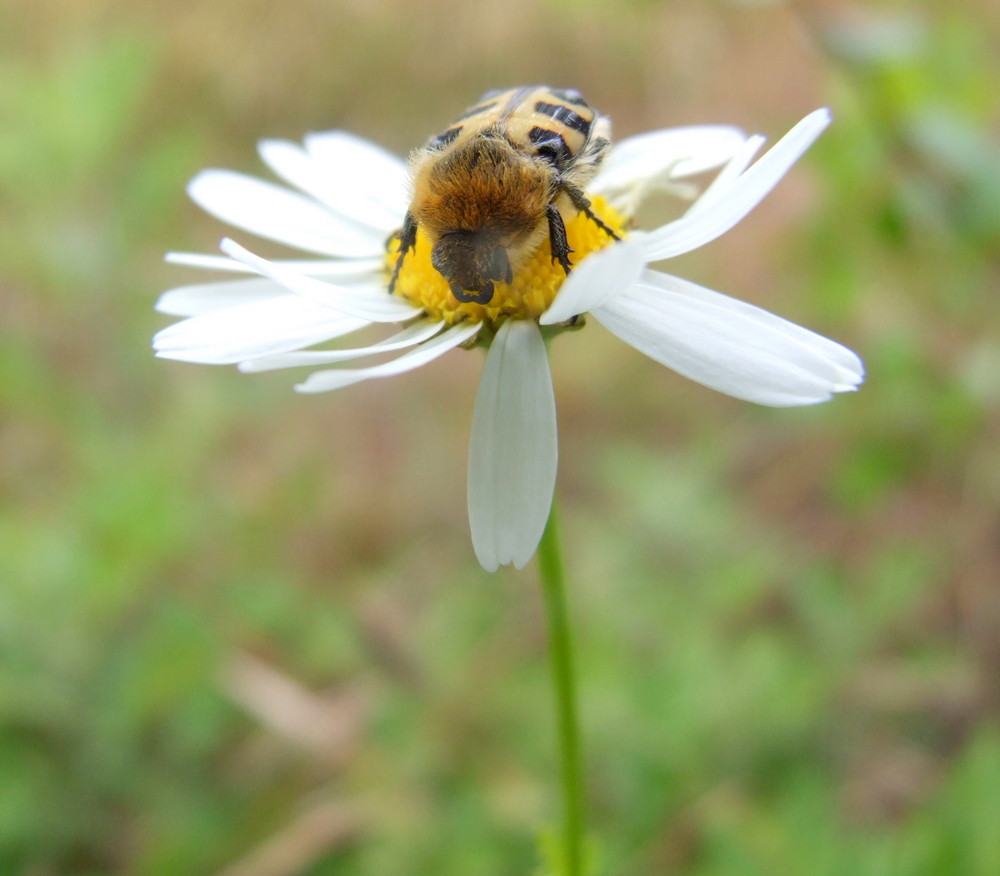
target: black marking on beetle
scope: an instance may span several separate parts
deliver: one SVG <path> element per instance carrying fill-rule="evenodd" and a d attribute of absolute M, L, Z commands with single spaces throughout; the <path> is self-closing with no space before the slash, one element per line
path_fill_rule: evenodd
<path fill-rule="evenodd" d="M 528 138 L 536 147 L 536 154 L 547 160 L 559 169 L 564 169 L 573 160 L 573 155 L 564 138 L 558 133 L 536 126 L 529 131 Z"/>
<path fill-rule="evenodd" d="M 580 132 L 585 136 L 589 135 L 592 123 L 568 107 L 561 105 L 552 104 L 541 101 L 537 101 L 534 108 L 536 112 L 552 117 L 556 121 L 573 130 Z"/>
<path fill-rule="evenodd" d="M 428 148 L 439 150 L 444 148 L 454 141 L 462 131 L 462 126 L 458 125 L 443 132 L 432 139 L 428 144 Z"/>

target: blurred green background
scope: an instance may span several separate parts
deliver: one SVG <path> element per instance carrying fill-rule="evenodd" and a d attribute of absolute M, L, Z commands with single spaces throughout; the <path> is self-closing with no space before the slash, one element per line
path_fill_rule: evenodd
<path fill-rule="evenodd" d="M 535 82 L 577 87 L 614 120 L 618 137 L 668 125 L 721 122 L 777 137 L 812 108 L 831 105 L 836 123 L 761 207 L 725 237 L 668 269 L 773 310 L 858 349 L 870 372 L 862 392 L 811 410 L 759 409 L 687 383 L 591 325 L 554 346 L 561 437 L 560 494 L 578 640 L 590 810 L 607 874 L 994 874 L 1000 872 L 1000 491 L 1000 243 L 1000 8 L 991 0 L 891 4 L 512 0 L 499 4 L 396 0 L 190 3 L 36 0 L 0 5 L 0 869 L 3 874 L 486 875 L 532 873 L 535 829 L 559 813 L 544 630 L 534 571 L 484 574 L 473 559 L 465 514 L 465 451 L 479 363 L 459 351 L 416 373 L 316 398 L 295 396 L 290 373 L 259 375 L 153 360 L 148 341 L 168 320 L 152 310 L 159 292 L 204 276 L 161 262 L 166 249 L 210 251 L 227 230 L 186 201 L 184 183 L 206 165 L 263 174 L 254 141 L 341 126 L 405 154 L 487 88 Z"/>

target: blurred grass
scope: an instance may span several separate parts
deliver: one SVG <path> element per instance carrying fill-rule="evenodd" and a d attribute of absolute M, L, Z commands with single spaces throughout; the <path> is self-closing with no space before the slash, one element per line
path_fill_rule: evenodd
<path fill-rule="evenodd" d="M 147 343 L 164 319 L 151 311 L 156 294 L 191 277 L 160 262 L 165 249 L 209 250 L 224 230 L 184 201 L 183 183 L 204 165 L 257 171 L 254 140 L 344 126 L 404 153 L 485 88 L 534 80 L 577 86 L 614 119 L 620 136 L 669 123 L 732 122 L 776 136 L 813 106 L 832 104 L 836 125 L 743 227 L 674 267 L 680 274 L 779 311 L 859 349 L 871 374 L 861 393 L 812 411 L 757 410 L 684 383 L 593 328 L 556 344 L 565 527 L 579 636 L 591 804 L 608 874 L 991 874 L 999 871 L 1000 469 L 996 462 L 1000 360 L 997 10 L 988 2 L 856 9 L 833 4 L 504 4 L 503 10 L 436 0 L 431 14 L 397 2 L 191 5 L 50 0 L 0 8 L 0 729 L 0 873 L 47 874 L 463 874 L 530 873 L 535 861 L 532 832 L 556 812 L 544 632 L 531 575 L 481 573 L 470 554 L 464 508 L 465 444 L 477 370 L 450 356 L 417 375 L 316 400 L 293 396 L 287 379 L 153 361 Z M 284 674 L 281 700 L 259 669 L 238 686 L 233 671 L 248 653 Z"/>

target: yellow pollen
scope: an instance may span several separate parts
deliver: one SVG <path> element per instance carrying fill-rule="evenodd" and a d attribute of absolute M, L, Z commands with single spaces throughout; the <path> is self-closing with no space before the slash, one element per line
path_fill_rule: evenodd
<path fill-rule="evenodd" d="M 469 320 L 487 323 L 495 328 L 507 318 L 538 319 L 550 306 L 567 275 L 561 265 L 552 258 L 550 243 L 547 236 L 535 253 L 515 269 L 514 280 L 509 284 L 496 281 L 492 298 L 487 304 L 461 303 L 454 297 L 446 280 L 431 264 L 429 240 L 418 227 L 415 247 L 405 257 L 397 278 L 394 293 L 423 309 L 430 318 L 453 324 Z M 569 257 L 574 266 L 591 254 L 615 242 L 607 233 L 583 213 L 577 213 L 572 219 L 564 219 L 568 243 L 572 251 Z M 599 197 L 591 200 L 591 211 L 620 237 L 625 237 L 626 219 Z M 385 259 L 389 277 L 398 261 L 399 235 L 393 235 L 389 240 Z"/>

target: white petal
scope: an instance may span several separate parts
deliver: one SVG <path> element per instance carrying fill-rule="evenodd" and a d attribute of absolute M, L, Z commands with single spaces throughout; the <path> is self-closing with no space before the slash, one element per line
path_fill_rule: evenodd
<path fill-rule="evenodd" d="M 372 289 L 350 288 L 325 282 L 290 271 L 264 259 L 259 258 L 231 240 L 224 238 L 219 247 L 228 255 L 246 264 L 263 275 L 277 282 L 287 289 L 343 314 L 374 322 L 399 322 L 411 319 L 419 315 L 421 310 L 386 292 Z"/>
<path fill-rule="evenodd" d="M 191 317 L 214 311 L 288 295 L 288 291 L 272 280 L 260 278 L 187 285 L 170 290 L 162 294 L 156 304 L 156 311 L 174 316 Z"/>
<path fill-rule="evenodd" d="M 343 258 L 332 260 L 272 260 L 272 264 L 309 276 L 346 278 L 372 276 L 383 270 L 385 265 L 384 259 L 380 256 L 363 258 Z M 170 263 L 206 269 L 239 273 L 257 273 L 245 264 L 224 256 L 193 253 L 169 252 L 164 259 Z"/>
<path fill-rule="evenodd" d="M 474 407 L 469 459 L 468 500 L 473 547 L 480 564 L 490 572 L 509 562 L 520 569 L 531 559 L 543 534 L 551 506 L 557 466 L 556 412 L 547 352 L 539 330 L 533 321 L 509 320 L 501 326 L 487 354 Z"/>
<path fill-rule="evenodd" d="M 308 153 L 330 170 L 344 174 L 345 181 L 358 180 L 359 193 L 365 195 L 395 217 L 399 223 L 408 205 L 406 164 L 401 158 L 358 136 L 342 131 L 309 134 L 305 139 L 305 148 Z"/>
<path fill-rule="evenodd" d="M 732 186 L 750 165 L 767 139 L 761 135 L 755 135 L 746 140 L 687 211 L 686 218 L 693 216 L 714 204 L 726 196 Z"/>
<path fill-rule="evenodd" d="M 636 232 L 628 238 L 589 256 L 576 266 L 563 284 L 549 309 L 540 317 L 540 324 L 547 325 L 560 323 L 598 307 L 617 292 L 633 284 L 637 279 L 645 266 L 644 249 L 640 233 Z"/>
<path fill-rule="evenodd" d="M 381 241 L 402 224 L 403 211 L 388 209 L 371 195 L 372 191 L 388 185 L 384 176 L 370 176 L 354 163 L 333 164 L 319 160 L 298 145 L 287 141 L 266 140 L 259 143 L 259 152 L 263 160 L 280 176 L 293 185 L 322 202 L 349 221 L 361 223 L 376 231 Z M 405 191 L 402 180 L 397 180 L 400 192 Z"/>
<path fill-rule="evenodd" d="M 209 312 L 175 324 L 161 331 L 154 337 L 153 346 L 159 357 L 209 364 L 232 364 L 260 356 L 272 355 L 307 346 L 352 332 L 369 324 L 367 321 L 349 317 L 293 293 L 278 297 Z"/>
<path fill-rule="evenodd" d="M 645 184 L 649 179 L 668 174 L 671 179 L 697 174 L 724 164 L 734 155 L 746 138 L 745 134 L 737 128 L 726 126 L 692 126 L 661 130 L 634 136 L 615 144 L 599 173 L 587 190 L 596 194 L 604 194 Z"/>
<path fill-rule="evenodd" d="M 861 382 L 864 374 L 863 363 L 854 352 L 840 344 L 759 307 L 662 272 L 647 269 L 642 278 L 643 283 L 664 290 L 666 295 L 679 291 L 688 297 L 698 299 L 706 304 L 722 308 L 763 324 L 805 344 L 816 348 L 840 370 L 840 379 L 852 389 Z"/>
<path fill-rule="evenodd" d="M 712 187 L 707 207 L 700 207 L 698 202 L 681 218 L 649 233 L 647 256 L 650 261 L 675 256 L 701 246 L 720 236 L 739 222 L 764 198 L 830 122 L 829 110 L 821 109 L 803 119 L 771 149 L 747 170 L 733 179 L 727 174 L 725 188 Z M 743 165 L 747 159 L 745 154 L 739 152 L 733 161 Z"/>
<path fill-rule="evenodd" d="M 863 366 L 859 358 L 847 348 L 761 309 L 668 275 L 648 271 L 641 282 L 591 313 L 611 331 L 648 356 L 691 379 L 729 395 L 765 405 L 788 406 L 817 403 L 829 399 L 833 393 L 853 390 L 863 380 Z"/>
<path fill-rule="evenodd" d="M 295 387 L 298 391 L 306 393 L 324 392 L 345 387 L 365 380 L 393 376 L 407 372 L 430 362 L 467 340 L 477 333 L 481 326 L 477 323 L 462 323 L 451 328 L 423 344 L 416 349 L 384 364 L 363 369 L 337 369 L 318 372 L 310 375 L 303 383 Z"/>
<path fill-rule="evenodd" d="M 332 130 L 320 132 L 311 132 L 305 136 L 305 146 L 310 155 L 330 167 L 346 166 L 359 168 L 366 175 L 373 177 L 387 176 L 399 181 L 405 179 L 406 165 L 404 159 L 368 140 L 345 130 Z"/>
<path fill-rule="evenodd" d="M 303 250 L 337 256 L 376 256 L 382 251 L 385 236 L 343 218 L 310 199 L 286 189 L 240 173 L 222 170 L 207 170 L 200 173 L 189 183 L 188 190 L 190 197 L 205 210 L 223 221 L 266 238 Z"/>
<path fill-rule="evenodd" d="M 366 347 L 349 349 L 296 351 L 279 355 L 263 357 L 240 363 L 240 370 L 247 373 L 267 371 L 293 367 L 322 365 L 351 360 L 366 356 L 389 352 L 420 344 L 437 334 L 445 326 L 444 322 L 425 321 L 416 322 L 391 337 Z"/>

